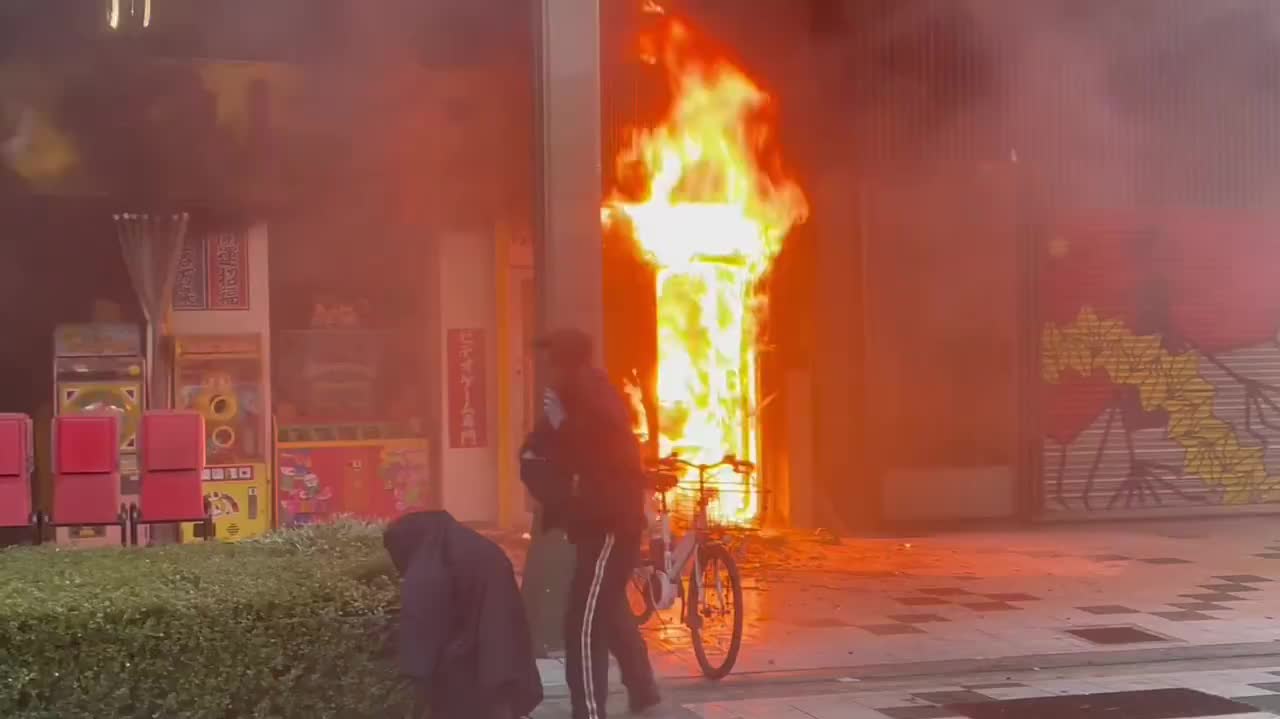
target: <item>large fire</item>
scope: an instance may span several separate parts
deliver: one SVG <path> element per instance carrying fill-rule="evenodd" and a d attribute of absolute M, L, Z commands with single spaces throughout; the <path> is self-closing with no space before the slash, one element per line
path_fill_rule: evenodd
<path fill-rule="evenodd" d="M 605 223 L 624 223 L 636 244 L 656 270 L 658 354 L 656 399 L 661 453 L 676 451 L 686 460 L 713 463 L 727 454 L 754 461 L 759 457 L 758 394 L 758 314 L 764 298 L 758 287 L 792 227 L 804 219 L 808 208 L 803 193 L 793 181 L 765 170 L 769 127 L 762 112 L 771 100 L 749 76 L 725 59 L 700 57 L 690 29 L 679 20 L 663 17 L 660 36 L 650 45 L 670 84 L 672 101 L 661 124 L 636 131 L 618 158 L 620 176 L 644 175 L 640 197 L 613 196 L 605 205 Z M 747 482 L 729 472 L 715 479 L 719 491 L 709 510 L 714 521 L 746 525 L 760 518 L 760 484 L 755 476 Z M 692 471 L 682 478 L 680 492 L 697 488 L 697 474 Z"/>

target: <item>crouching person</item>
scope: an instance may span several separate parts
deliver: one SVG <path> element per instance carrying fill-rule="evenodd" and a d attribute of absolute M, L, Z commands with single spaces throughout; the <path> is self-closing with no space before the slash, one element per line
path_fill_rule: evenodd
<path fill-rule="evenodd" d="M 497 544 L 458 522 L 445 511 L 411 513 L 390 524 L 384 533 L 384 544 L 402 580 L 402 600 L 399 642 L 400 671 L 414 681 L 418 693 L 413 719 L 521 719 L 531 713 L 542 700 L 543 694 L 524 606 L 509 558 Z"/>

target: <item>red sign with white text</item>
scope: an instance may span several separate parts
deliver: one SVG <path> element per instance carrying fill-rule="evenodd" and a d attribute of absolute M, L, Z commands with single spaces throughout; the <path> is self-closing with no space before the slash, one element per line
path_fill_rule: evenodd
<path fill-rule="evenodd" d="M 484 331 L 479 329 L 449 329 L 447 336 L 448 398 L 450 447 L 455 449 L 484 448 L 487 444 L 487 428 L 485 378 L 486 373 Z"/>

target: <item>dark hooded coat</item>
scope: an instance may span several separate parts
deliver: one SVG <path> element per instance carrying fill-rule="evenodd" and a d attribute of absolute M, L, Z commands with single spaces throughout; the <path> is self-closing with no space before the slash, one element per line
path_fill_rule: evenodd
<path fill-rule="evenodd" d="M 384 544 L 402 579 L 402 602 L 399 647 L 400 670 L 425 690 L 433 716 L 449 719 L 480 719 L 490 716 L 496 706 L 506 702 L 515 717 L 527 716 L 542 700 L 543 694 L 523 602 L 510 560 L 496 543 L 458 522 L 445 511 L 411 513 L 393 522 L 384 532 Z"/>
<path fill-rule="evenodd" d="M 531 493 L 544 507 L 543 529 L 565 528 L 572 542 L 583 536 L 597 536 L 609 532 L 631 532 L 641 530 L 645 525 L 643 493 L 647 480 L 639 444 L 635 436 L 626 403 L 601 369 L 591 368 L 582 372 L 571 391 L 561 393 L 567 417 L 560 428 L 554 429 L 543 415 L 521 449 L 521 478 Z"/>

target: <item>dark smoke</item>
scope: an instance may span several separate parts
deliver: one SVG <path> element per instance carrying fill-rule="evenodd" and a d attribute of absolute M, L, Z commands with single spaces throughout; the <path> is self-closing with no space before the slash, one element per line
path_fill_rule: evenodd
<path fill-rule="evenodd" d="M 984 154 L 990 159 L 1016 157 L 1054 203 L 1073 206 L 1128 205 L 1262 205 L 1274 194 L 1280 169 L 1280 41 L 1277 6 L 1267 0 L 1031 0 L 1014 3 L 997 0 L 920 0 L 898 3 L 846 2 L 839 31 L 824 35 L 843 65 L 840 96 L 865 125 L 881 129 L 862 153 L 876 167 L 894 166 L 905 179 L 926 172 L 950 156 Z"/>

